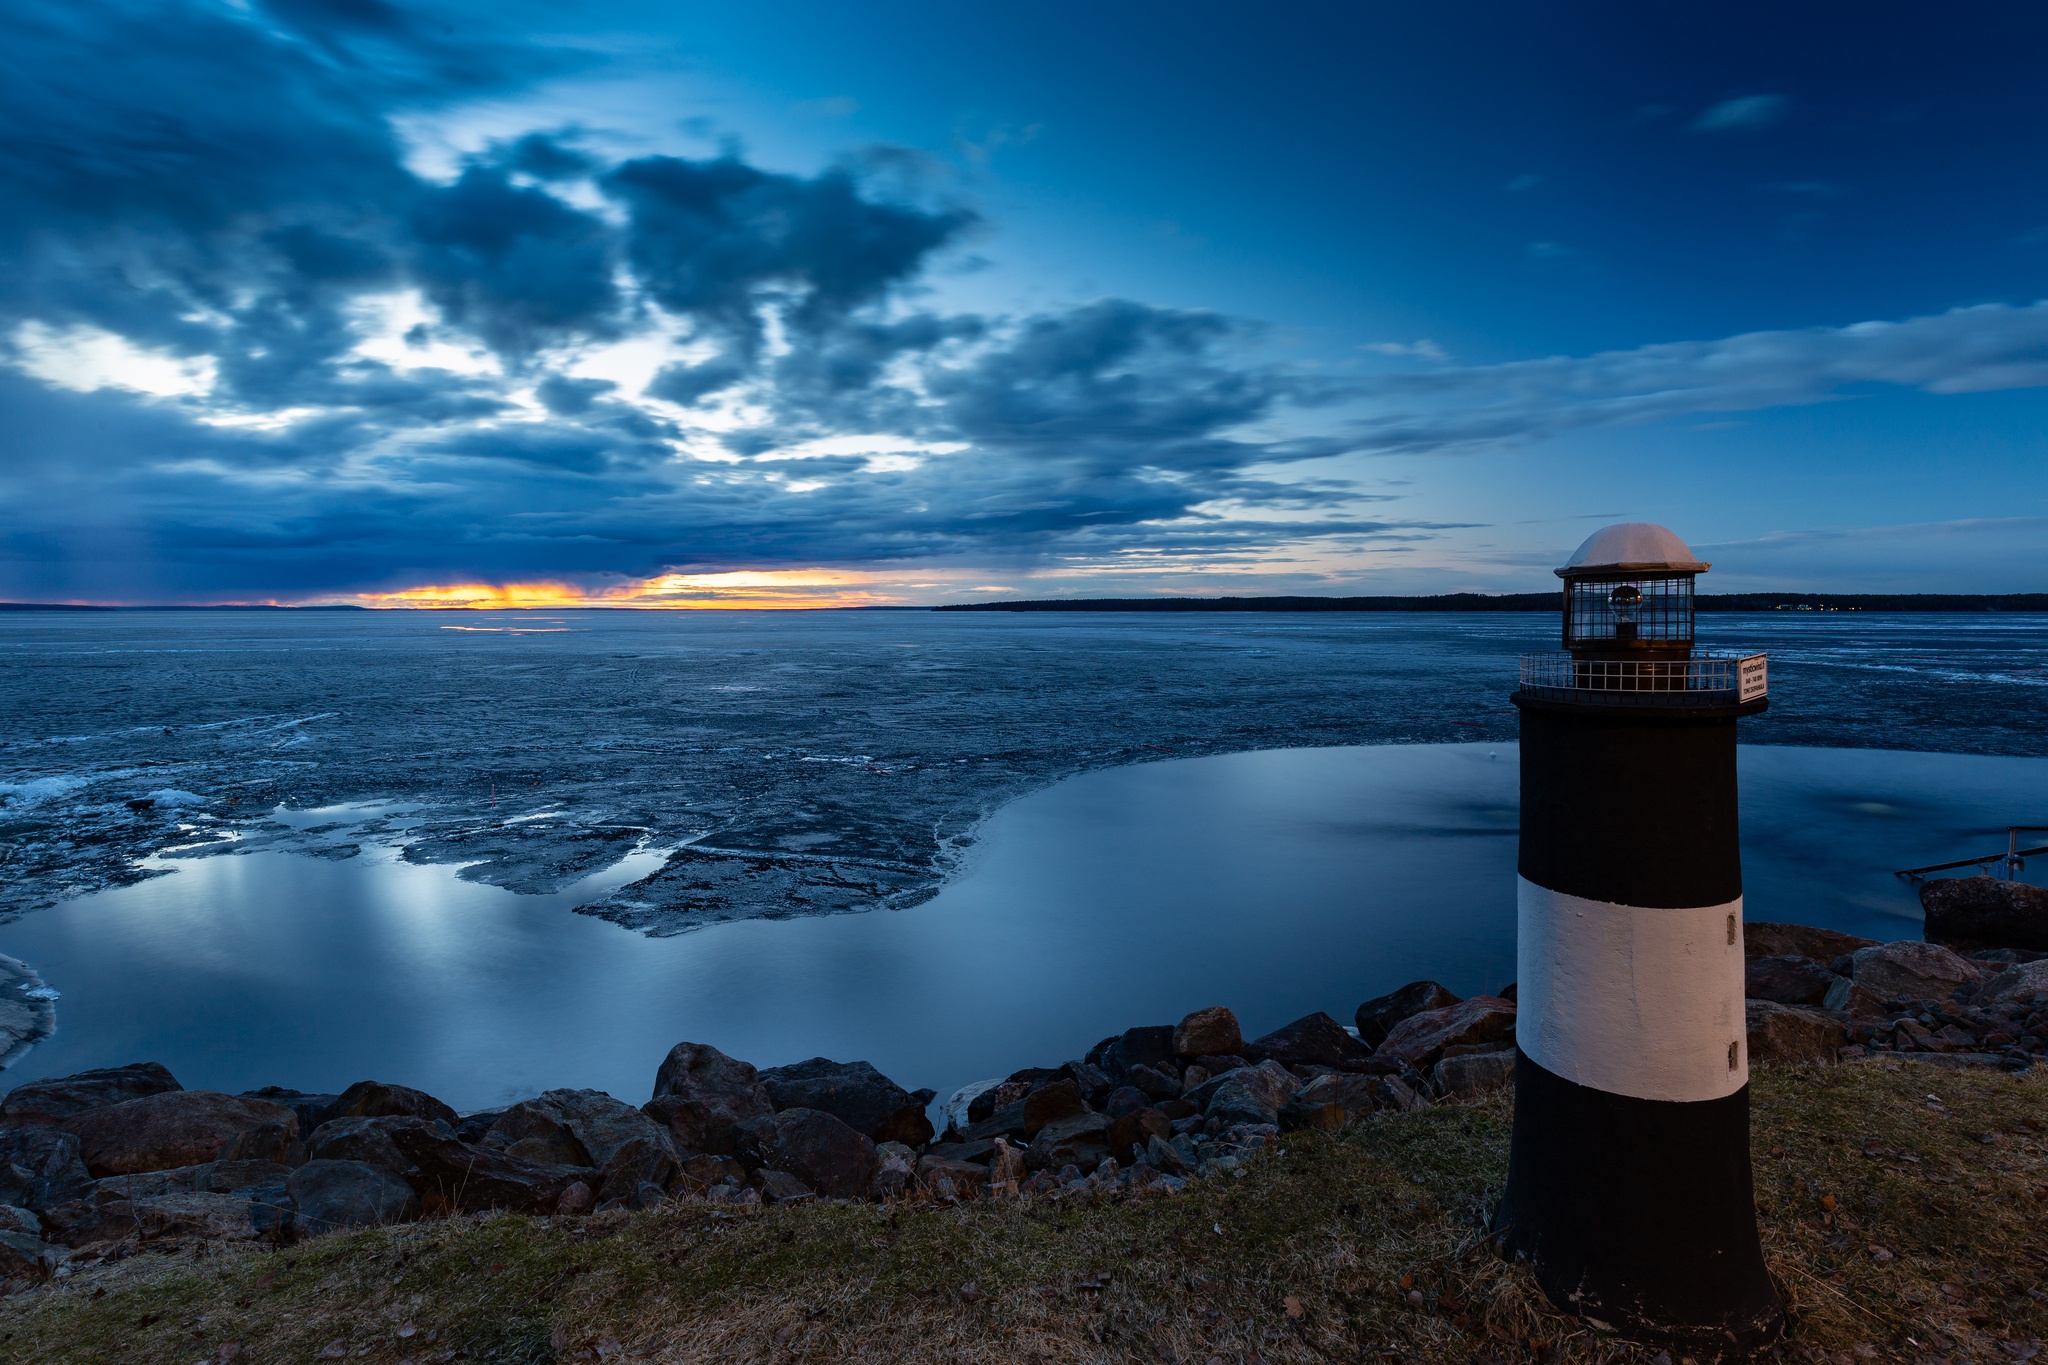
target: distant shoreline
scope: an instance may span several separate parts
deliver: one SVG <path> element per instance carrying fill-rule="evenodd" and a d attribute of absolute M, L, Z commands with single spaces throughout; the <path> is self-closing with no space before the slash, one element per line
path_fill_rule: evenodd
<path fill-rule="evenodd" d="M 1561 608 L 1557 592 L 1510 594 L 1459 593 L 1430 596 L 1365 596 L 1343 597 L 1291 596 L 1192 598 L 1184 597 L 1014 600 L 933 605 L 881 605 L 760 608 L 725 608 L 721 610 L 969 612 L 1420 612 L 1556 612 Z M 1696 608 L 1702 612 L 1821 611 L 2048 614 L 2048 593 L 1982 594 L 1804 594 L 1740 593 L 1697 595 Z M 107 605 L 64 603 L 0 602 L 0 612 L 51 612 L 80 613 L 163 611 L 300 612 L 354 612 L 675 611 L 683 608 L 594 603 L 566 606 L 528 607 L 496 605 L 369 607 L 352 604 L 284 605 L 260 604 L 199 604 Z"/>
<path fill-rule="evenodd" d="M 943 605 L 933 611 L 1264 612 L 1559 612 L 1558 592 L 1492 595 L 1465 593 L 1431 596 L 1149 598 L 1006 601 Z M 1700 612 L 1816 611 L 2048 613 L 2048 593 L 1993 594 L 1741 594 L 1699 594 L 1694 601 Z"/>

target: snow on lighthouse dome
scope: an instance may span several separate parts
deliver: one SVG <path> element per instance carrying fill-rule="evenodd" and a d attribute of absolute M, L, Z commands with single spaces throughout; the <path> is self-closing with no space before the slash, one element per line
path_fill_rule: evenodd
<path fill-rule="evenodd" d="M 1662 525 L 1644 522 L 1612 524 L 1594 533 L 1578 548 L 1566 566 L 1555 571 L 1561 577 L 1620 571 L 1706 572 L 1711 564 L 1699 561 L 1680 538 Z"/>

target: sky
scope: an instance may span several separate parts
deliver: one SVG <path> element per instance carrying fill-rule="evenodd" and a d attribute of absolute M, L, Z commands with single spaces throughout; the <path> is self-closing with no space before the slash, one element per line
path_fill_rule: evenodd
<path fill-rule="evenodd" d="M 1024 597 L 1541 591 L 1581 539 L 1608 520 L 1662 521 L 1716 565 L 1702 591 L 2048 591 L 2048 10 L 2017 4 L 1009 3 L 333 0 L 12 0 L 0 28 L 0 601 L 854 606 Z"/>

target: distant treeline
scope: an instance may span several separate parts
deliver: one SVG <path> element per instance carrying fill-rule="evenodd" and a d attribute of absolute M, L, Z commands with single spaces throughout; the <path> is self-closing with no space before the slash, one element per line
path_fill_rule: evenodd
<path fill-rule="evenodd" d="M 1151 598 L 1000 601 L 944 605 L 935 611 L 1260 612 L 1555 612 L 1562 609 L 1559 592 L 1493 595 L 1462 593 L 1431 596 Z M 2048 613 L 2048 593 L 2002 594 L 1701 594 L 1694 599 L 1701 612 L 1813 611 Z"/>

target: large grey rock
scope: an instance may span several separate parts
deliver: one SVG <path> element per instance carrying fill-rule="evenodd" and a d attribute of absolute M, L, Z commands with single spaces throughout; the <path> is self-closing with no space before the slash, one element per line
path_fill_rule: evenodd
<path fill-rule="evenodd" d="M 539 1213 L 552 1212 L 557 1201 L 572 1184 L 587 1183 L 598 1175 L 587 1168 L 529 1163 L 483 1147 L 464 1144 L 433 1124 L 392 1128 L 392 1141 L 420 1172 L 411 1183 L 423 1198 L 430 1193 L 466 1213 L 497 1209 Z"/>
<path fill-rule="evenodd" d="M 1370 1076 L 1347 1074 L 1329 1074 L 1315 1077 L 1304 1085 L 1290 1101 L 1290 1105 L 1319 1108 L 1324 1105 L 1335 1104 L 1344 1110 L 1347 1121 L 1354 1121 L 1368 1116 L 1377 1108 L 1378 1079 Z"/>
<path fill-rule="evenodd" d="M 1352 1036 L 1329 1014 L 1318 1011 L 1243 1045 L 1243 1057 L 1253 1062 L 1272 1060 L 1288 1066 L 1315 1065 L 1338 1067 L 1348 1062 L 1362 1060 L 1372 1055 L 1372 1048 Z"/>
<path fill-rule="evenodd" d="M 1780 922 L 1746 921 L 1743 926 L 1745 958 L 1752 958 L 1783 955 L 1797 955 L 1827 962 L 1865 947 L 1874 946 L 1877 941 L 1833 930 Z"/>
<path fill-rule="evenodd" d="M 1241 1027 L 1233 1011 L 1221 1005 L 1195 1011 L 1184 1017 L 1174 1030 L 1173 1045 L 1175 1056 L 1183 1062 L 1206 1056 L 1238 1056 L 1243 1046 Z"/>
<path fill-rule="evenodd" d="M 1254 1067 L 1239 1068 L 1217 1079 L 1203 1110 L 1210 1118 L 1221 1118 L 1228 1122 L 1277 1124 L 1280 1112 L 1302 1087 L 1303 1082 L 1276 1062 L 1268 1061 Z"/>
<path fill-rule="evenodd" d="M 42 1279 L 52 1275 L 69 1254 L 61 1247 L 45 1243 L 33 1235 L 16 1231 L 0 1230 L 0 1278 Z"/>
<path fill-rule="evenodd" d="M 1448 1007 L 1416 1014 L 1396 1024 L 1376 1050 L 1376 1056 L 1410 1065 L 1423 1072 L 1434 1066 L 1449 1046 L 1476 1046 L 1513 1040 L 1517 1011 L 1515 1003 L 1493 996 L 1475 996 Z"/>
<path fill-rule="evenodd" d="M 810 1060 L 763 1071 L 759 1075 L 777 1110 L 804 1108 L 833 1114 L 874 1141 L 898 1141 L 914 1147 L 930 1141 L 934 1132 L 925 1112 L 925 1103 L 864 1061 L 838 1062 L 816 1056 Z"/>
<path fill-rule="evenodd" d="M 260 1216 L 251 1199 L 244 1194 L 173 1190 L 162 1195 L 131 1201 L 125 1211 L 143 1237 L 191 1236 L 217 1241 L 252 1241 L 263 1237 L 270 1228 L 270 1221 Z"/>
<path fill-rule="evenodd" d="M 307 1160 L 348 1161 L 364 1162 L 405 1179 L 412 1179 L 419 1170 L 394 1141 L 394 1133 L 417 1128 L 435 1136 L 453 1136 L 445 1124 L 410 1116 L 356 1117 L 331 1120 L 321 1125 L 304 1143 Z"/>
<path fill-rule="evenodd" d="M 96 1176 L 165 1169 L 211 1161 L 243 1131 L 261 1124 L 281 1124 L 296 1134 L 297 1117 L 292 1110 L 273 1103 L 215 1092 L 182 1090 L 155 1094 L 73 1114 L 58 1129 L 78 1138 L 85 1166 Z"/>
<path fill-rule="evenodd" d="M 1108 1121 L 1105 1115 L 1090 1112 L 1077 1115 L 1049 1124 L 1036 1135 L 1026 1153 L 1027 1167 L 1032 1170 L 1056 1170 L 1071 1163 L 1087 1174 L 1109 1156 Z"/>
<path fill-rule="evenodd" d="M 1825 963 L 1801 955 L 1785 954 L 1751 958 L 1746 962 L 1745 993 L 1747 998 L 1766 1000 L 1782 1004 L 1816 1006 L 1821 1004 L 1838 978 Z"/>
<path fill-rule="evenodd" d="M 665 1191 L 673 1186 L 681 1169 L 667 1130 L 659 1129 L 655 1137 L 635 1137 L 613 1150 L 604 1167 L 603 1179 L 597 1190 L 597 1201 L 602 1204 L 615 1200 L 636 1201 L 641 1186 L 651 1185 Z"/>
<path fill-rule="evenodd" d="M 1847 1041 L 1847 1027 L 1841 1019 L 1820 1010 L 1759 1000 L 1746 1001 L 1747 1044 L 1750 1062 L 1834 1062 Z"/>
<path fill-rule="evenodd" d="M 589 1157 L 589 1164 L 602 1168 L 609 1167 L 622 1148 L 633 1142 L 643 1142 L 674 1156 L 674 1147 L 670 1131 L 633 1106 L 594 1089 L 556 1089 L 524 1103 L 552 1117 L 573 1135 Z"/>
<path fill-rule="evenodd" d="M 1982 875 L 1965 878 L 1936 879 L 1922 884 L 1919 895 L 1925 913 L 1924 934 L 1927 940 L 1964 951 L 1989 948 L 2048 950 L 2048 889 Z"/>
<path fill-rule="evenodd" d="M 1047 1124 L 1083 1113 L 1088 1109 L 1077 1083 L 1071 1080 L 1060 1080 L 1044 1085 L 1027 1095 L 1022 1102 L 1021 1127 L 1024 1136 L 1031 1137 Z M 1172 1087 L 1172 1094 L 1178 1094 L 1178 1085 Z"/>
<path fill-rule="evenodd" d="M 1106 1133 L 1107 1145 L 1111 1154 L 1124 1163 L 1132 1163 L 1142 1158 L 1153 1135 L 1169 1142 L 1173 1135 L 1171 1120 L 1158 1109 L 1146 1108 L 1127 1113 L 1111 1120 Z"/>
<path fill-rule="evenodd" d="M 455 1124 L 459 1118 L 452 1108 L 429 1094 L 406 1086 L 376 1081 L 359 1081 L 345 1090 L 326 1111 L 329 1118 L 363 1117 L 415 1117 Z"/>
<path fill-rule="evenodd" d="M 1873 1022 L 1889 1017 L 1883 997 L 1846 977 L 1836 976 L 1821 1003 L 1821 1007 L 1829 1011 L 1846 1015 L 1855 1020 Z"/>
<path fill-rule="evenodd" d="M 1099 1058 L 1093 1059 L 1114 1078 L 1121 1078 L 1131 1067 L 1142 1064 L 1156 1068 L 1161 1064 L 1176 1062 L 1174 1039 L 1176 1030 L 1174 1025 L 1132 1027 L 1106 1043 Z"/>
<path fill-rule="evenodd" d="M 916 1152 L 905 1144 L 887 1142 L 876 1145 L 877 1166 L 868 1186 L 867 1195 L 872 1200 L 885 1201 L 901 1198 L 910 1192 L 915 1181 L 919 1157 Z"/>
<path fill-rule="evenodd" d="M 84 1162 L 78 1137 L 49 1128 L 0 1128 L 0 1159 L 10 1188 L 22 1206 L 38 1210 L 83 1197 L 93 1189 L 94 1179 Z M 20 1180 L 17 1176 L 26 1178 L 27 1190 L 18 1192 Z"/>
<path fill-rule="evenodd" d="M 1885 1000 L 1946 1000 L 1958 989 L 1976 982 L 1982 974 L 1979 966 L 1954 951 L 1933 943 L 1900 941 L 1860 948 L 1849 956 L 1850 975 L 1856 982 Z"/>
<path fill-rule="evenodd" d="M 284 1165 L 298 1165 L 306 1159 L 298 1125 L 272 1122 L 254 1126 L 237 1135 L 222 1151 L 217 1159 L 223 1161 L 253 1161 L 272 1162 Z"/>
<path fill-rule="evenodd" d="M 761 1149 L 761 1166 L 789 1173 L 823 1196 L 850 1199 L 865 1193 L 879 1166 L 875 1143 L 864 1134 L 830 1112 L 799 1107 L 778 1110 L 772 1121 L 772 1132 L 765 1134 Z"/>
<path fill-rule="evenodd" d="M 1407 984 L 1395 991 L 1364 1002 L 1357 1009 L 1354 1020 L 1361 1042 L 1376 1050 L 1396 1025 L 1415 1015 L 1446 1008 L 1458 1003 L 1460 998 L 1435 981 L 1415 981 Z"/>
<path fill-rule="evenodd" d="M 1976 1004 L 1992 1004 L 2010 1002 L 2027 1003 L 2040 996 L 2048 996 L 2048 959 L 2012 966 L 1990 977 L 1977 988 L 1974 998 Z"/>
<path fill-rule="evenodd" d="M 683 1042 L 673 1047 L 657 1071 L 654 1096 L 642 1111 L 668 1129 L 679 1155 L 696 1153 L 731 1154 L 740 1148 L 742 1124 L 772 1115 L 775 1105 L 753 1065 L 730 1058 L 709 1045 Z"/>
<path fill-rule="evenodd" d="M 55 1126 L 75 1114 L 145 1096 L 176 1091 L 182 1088 L 166 1067 L 153 1061 L 85 1071 L 69 1076 L 27 1082 L 9 1091 L 0 1105 L 0 1127 Z"/>
<path fill-rule="evenodd" d="M 299 1130 L 303 1135 L 311 1133 L 334 1116 L 333 1108 L 341 1096 L 325 1093 L 310 1093 L 279 1086 L 267 1086 L 242 1093 L 245 1098 L 261 1099 L 280 1104 L 293 1110 L 299 1120 Z"/>
<path fill-rule="evenodd" d="M 295 1227 L 301 1235 L 314 1236 L 345 1228 L 379 1225 L 411 1220 L 419 1215 L 420 1204 L 413 1187 L 390 1172 L 360 1161 L 322 1160 L 308 1162 L 293 1171 L 285 1185 L 295 1214 Z"/>

